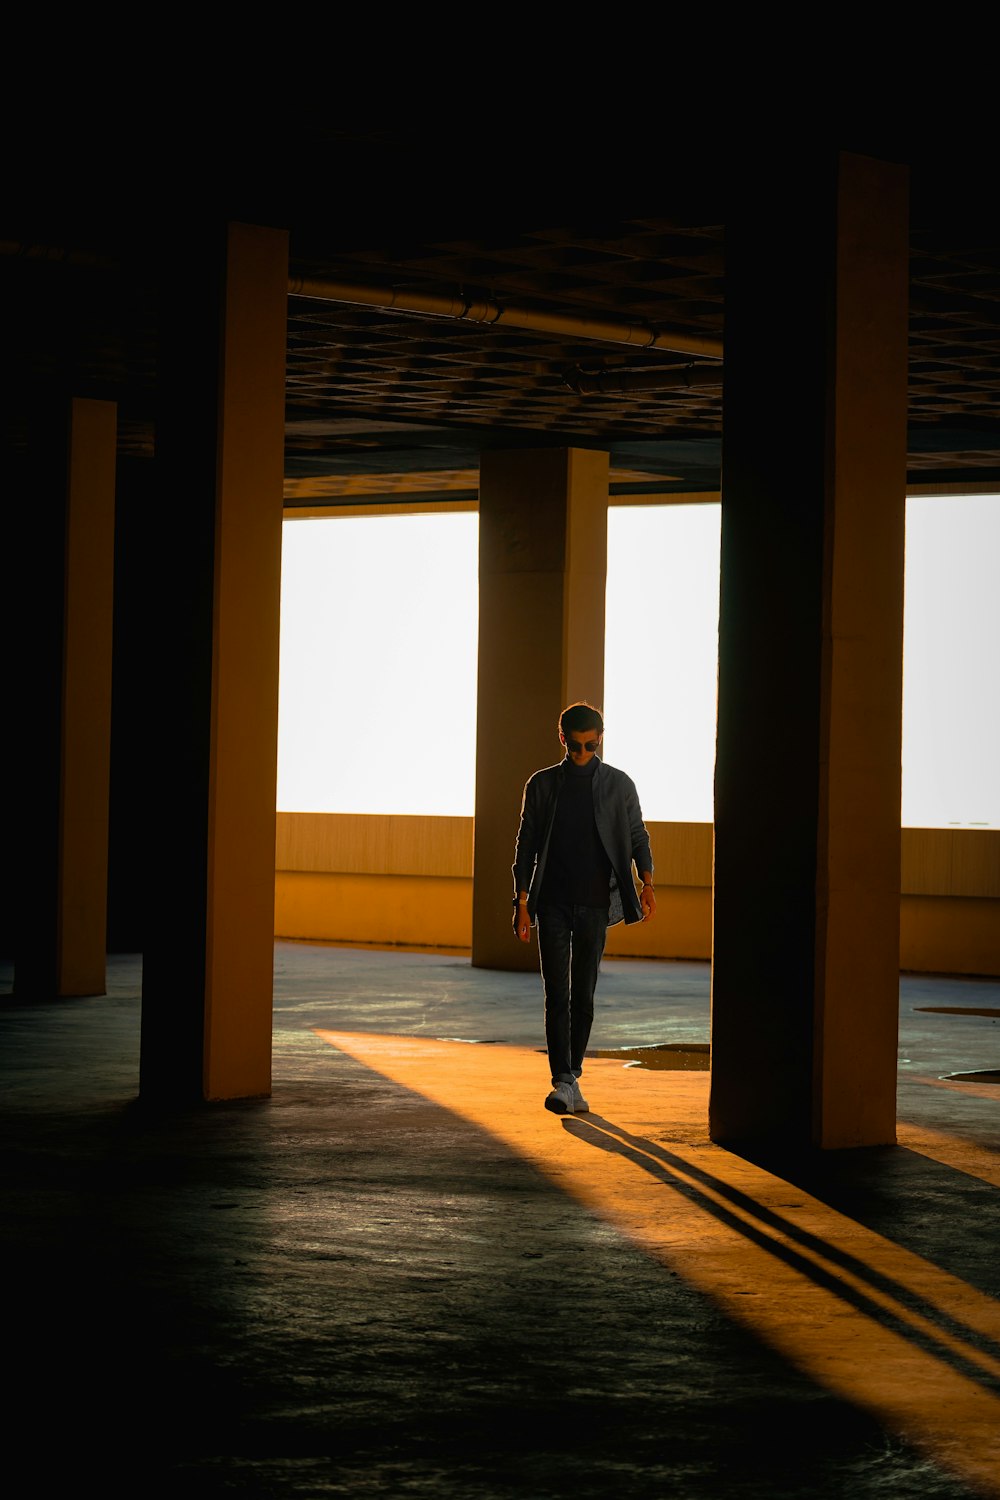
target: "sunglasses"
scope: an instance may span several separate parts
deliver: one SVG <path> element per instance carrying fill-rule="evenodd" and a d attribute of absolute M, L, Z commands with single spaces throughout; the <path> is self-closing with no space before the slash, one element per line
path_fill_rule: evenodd
<path fill-rule="evenodd" d="M 572 740 L 563 739 L 567 749 L 570 753 L 582 751 L 592 753 L 598 749 L 600 743 L 600 739 L 595 739 L 582 743 Z"/>

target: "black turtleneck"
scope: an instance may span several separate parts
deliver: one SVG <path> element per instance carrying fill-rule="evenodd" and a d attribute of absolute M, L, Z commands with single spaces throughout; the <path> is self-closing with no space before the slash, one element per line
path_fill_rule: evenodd
<path fill-rule="evenodd" d="M 556 902 L 607 908 L 610 898 L 610 862 L 604 850 L 596 825 L 593 807 L 593 778 L 599 762 L 595 755 L 585 767 L 576 767 L 568 757 L 565 763 L 549 846 L 540 903 Z"/>

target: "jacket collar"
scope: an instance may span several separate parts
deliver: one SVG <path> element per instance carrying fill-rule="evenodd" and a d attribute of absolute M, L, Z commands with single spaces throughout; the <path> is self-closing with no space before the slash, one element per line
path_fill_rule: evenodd
<path fill-rule="evenodd" d="M 562 774 L 566 774 L 572 763 L 568 755 L 564 755 L 563 759 L 557 764 L 557 768 Z M 596 763 L 594 772 L 595 778 L 599 773 L 600 768 L 603 763 L 599 755 L 595 753 L 592 761 Z"/>

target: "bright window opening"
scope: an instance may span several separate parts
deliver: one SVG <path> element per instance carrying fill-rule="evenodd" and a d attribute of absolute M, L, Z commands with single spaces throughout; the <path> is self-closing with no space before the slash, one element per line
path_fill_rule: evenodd
<path fill-rule="evenodd" d="M 472 512 L 398 516 L 287 519 L 283 526 L 277 807 L 283 811 L 471 816 L 474 809 L 478 606 L 478 515 Z"/>
<path fill-rule="evenodd" d="M 474 815 L 478 616 L 478 516 L 473 512 L 292 520 L 284 523 L 277 807 L 289 811 Z M 718 642 L 720 505 L 707 503 L 609 508 L 605 680 L 606 758 L 634 777 L 649 821 L 712 821 Z M 1000 496 L 911 497 L 907 502 L 902 747 L 902 823 L 907 826 L 1000 828 L 1000 593 Z"/>
<path fill-rule="evenodd" d="M 903 826 L 983 828 L 1000 828 L 1000 586 L 1000 495 L 912 497 L 907 499 L 904 629 L 902 818 Z"/>
<path fill-rule="evenodd" d="M 721 508 L 717 502 L 654 506 L 616 506 L 609 508 L 604 712 L 606 760 L 628 772 L 637 785 L 644 818 L 653 821 L 712 822 L 717 690 Z"/>

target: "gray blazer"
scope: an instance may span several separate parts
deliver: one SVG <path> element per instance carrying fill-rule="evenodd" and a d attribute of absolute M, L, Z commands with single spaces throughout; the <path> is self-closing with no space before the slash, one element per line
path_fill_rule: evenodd
<path fill-rule="evenodd" d="M 597 764 L 592 781 L 596 826 L 612 867 L 610 887 L 609 927 L 624 920 L 626 924 L 642 921 L 642 910 L 632 873 L 633 863 L 638 872 L 654 870 L 649 840 L 635 785 L 628 775 L 595 757 Z M 533 925 L 543 884 L 548 848 L 558 798 L 569 761 L 566 757 L 558 764 L 536 771 L 525 784 L 512 868 L 515 901 L 519 891 L 528 890 L 528 914 Z"/>

